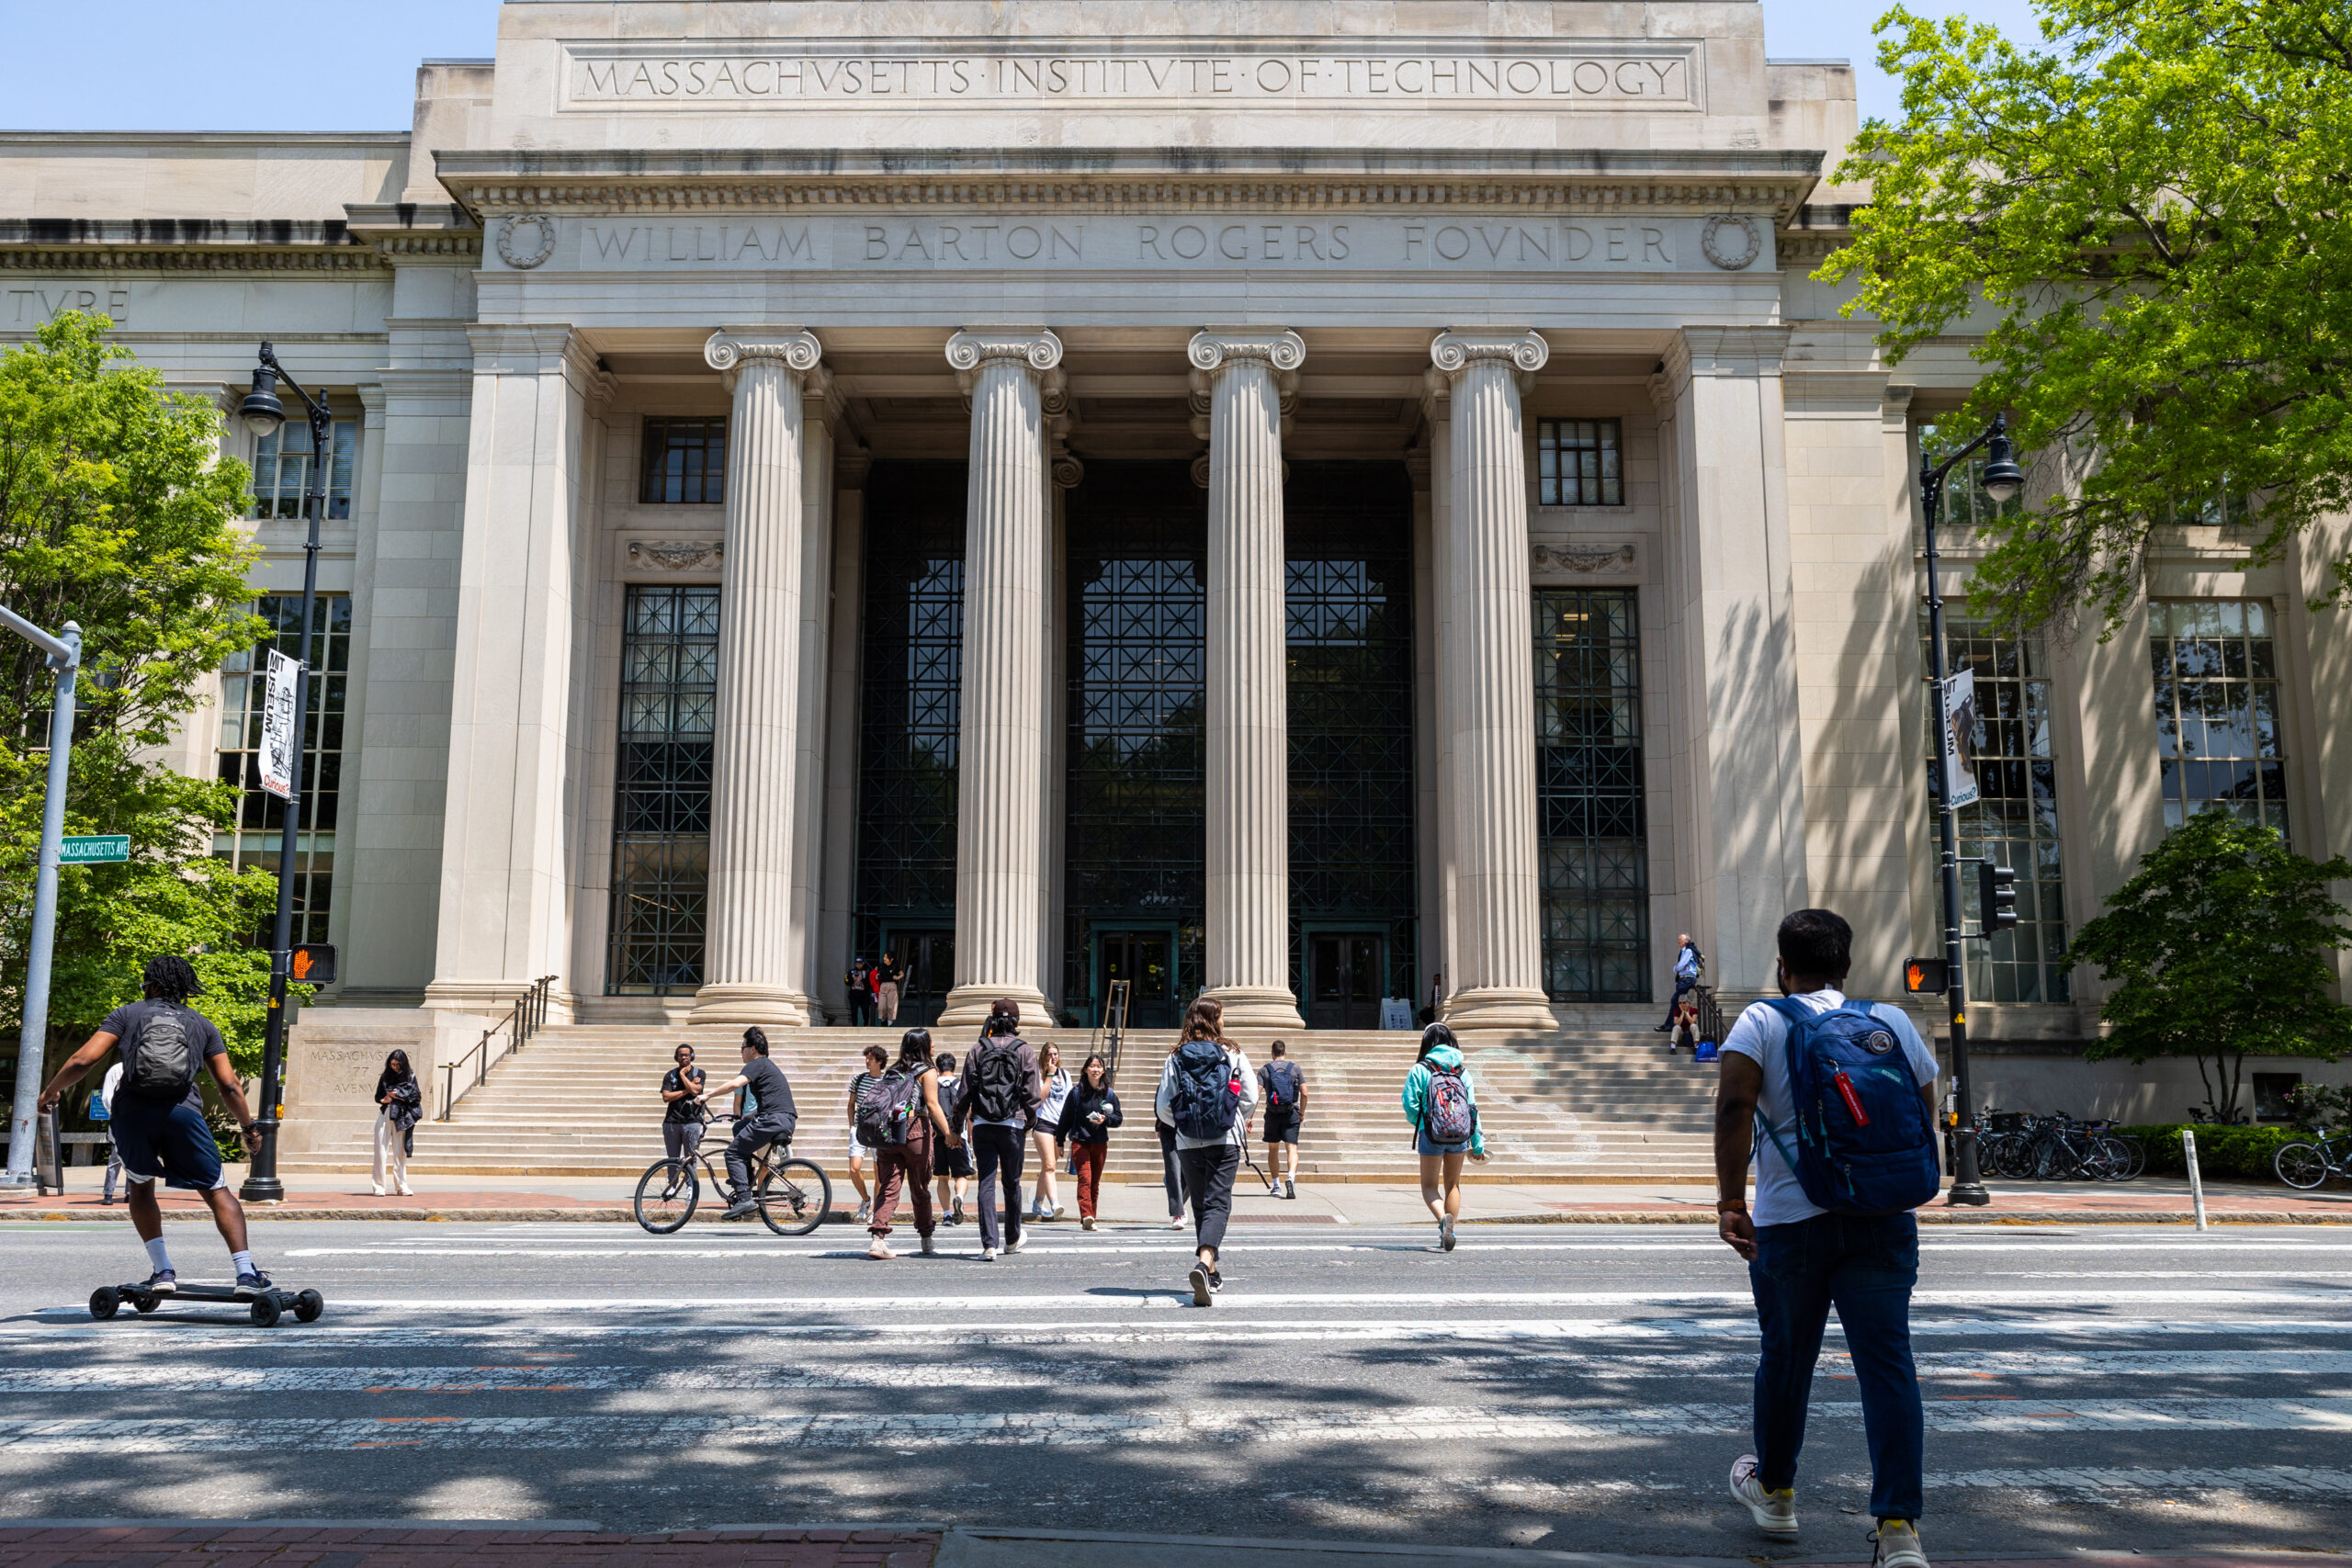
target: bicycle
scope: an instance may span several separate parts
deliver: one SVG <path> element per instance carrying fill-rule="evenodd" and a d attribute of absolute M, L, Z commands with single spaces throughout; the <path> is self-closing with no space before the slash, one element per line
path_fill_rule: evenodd
<path fill-rule="evenodd" d="M 2331 1177 L 2352 1178 L 2352 1133 L 2339 1133 L 2282 1145 L 2274 1155 L 2274 1171 L 2284 1184 L 2301 1190 L 2316 1189 Z"/>
<path fill-rule="evenodd" d="M 772 1145 L 759 1153 L 752 1181 L 753 1200 L 762 1221 L 777 1235 L 805 1236 L 820 1224 L 831 1207 L 831 1179 L 820 1167 L 803 1157 L 776 1157 L 788 1145 Z M 732 1192 L 731 1184 L 718 1174 L 705 1145 L 698 1145 L 690 1158 L 658 1160 L 642 1174 L 634 1195 L 633 1211 L 639 1226 L 655 1235 L 672 1235 L 685 1225 L 697 1209 L 705 1179 L 718 1193 Z M 715 1117 L 705 1111 L 703 1126 L 737 1121 L 736 1117 Z"/>

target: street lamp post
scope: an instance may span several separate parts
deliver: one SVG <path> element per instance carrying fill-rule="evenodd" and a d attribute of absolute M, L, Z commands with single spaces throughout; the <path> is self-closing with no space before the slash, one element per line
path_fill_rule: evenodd
<path fill-rule="evenodd" d="M 70 621 L 56 637 L 6 608 L 0 606 L 0 625 L 43 650 L 54 680 L 46 788 L 12 1115 L 9 1156 L 0 1188 L 34 1187 L 35 1122 L 42 1081 L 62 840 L 75 707 L 75 690 L 81 660 L 81 629 Z"/>
<path fill-rule="evenodd" d="M 1930 637 L 1931 684 L 1936 719 L 1934 760 L 1938 787 L 1941 886 L 1951 1057 L 1958 1120 L 1954 1139 L 1954 1173 L 1947 1203 L 1957 1206 L 1988 1206 L 1990 1199 L 1978 1168 L 1977 1132 L 1967 1057 L 1965 976 L 1955 807 L 1943 739 L 1951 722 L 1946 705 L 1946 652 L 1937 530 L 1942 491 L 1948 475 L 1981 447 L 1987 448 L 1988 460 L 1981 481 L 1987 495 L 1997 504 L 2005 504 L 2022 491 L 2024 476 L 2015 461 L 2004 412 L 1984 431 L 1937 466 L 1923 453 L 1919 478 L 1924 521 Z"/>
<path fill-rule="evenodd" d="M 293 872 L 303 797 L 307 700 L 321 528 L 325 506 L 332 422 L 328 409 L 284 371 L 268 342 L 262 343 L 251 390 L 238 411 L 245 425 L 258 438 L 278 432 L 288 416 L 274 389 L 281 381 L 305 403 L 313 455 L 303 502 L 307 533 L 291 726 L 296 759 L 284 807 L 277 875 L 277 900 L 270 953 L 271 976 L 256 1131 L 259 1140 L 240 1195 L 247 1202 L 281 1201 L 286 1192 L 277 1172 L 287 999 L 292 932 Z"/>

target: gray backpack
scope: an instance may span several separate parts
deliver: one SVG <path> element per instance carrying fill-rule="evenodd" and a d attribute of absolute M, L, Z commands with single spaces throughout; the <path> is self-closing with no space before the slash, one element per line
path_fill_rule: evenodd
<path fill-rule="evenodd" d="M 175 1103 L 182 1100 L 198 1081 L 198 1052 L 179 1009 L 166 1004 L 146 1015 L 130 1040 L 124 1043 L 125 1072 L 117 1094 L 129 1094 L 137 1100 L 158 1103 Z"/>

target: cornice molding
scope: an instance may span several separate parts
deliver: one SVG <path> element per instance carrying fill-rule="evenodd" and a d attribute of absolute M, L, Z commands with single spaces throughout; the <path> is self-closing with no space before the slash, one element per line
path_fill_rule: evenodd
<path fill-rule="evenodd" d="M 159 249 L 148 247 L 81 246 L 66 248 L 9 246 L 0 243 L 0 271 L 25 272 L 172 273 L 279 273 L 341 274 L 388 271 L 390 264 L 372 249 L 339 248 L 332 250 L 252 250 L 218 248 Z"/>
<path fill-rule="evenodd" d="M 438 177 L 456 198 L 481 219 L 541 212 L 578 215 L 851 208 L 1004 207 L 1077 212 L 1268 209 L 1343 210 L 1434 208 L 1760 218 L 1786 225 L 1817 183 L 1819 157 L 1815 152 L 1714 151 L 1552 151 L 1320 152 L 1296 149 L 963 150 L 685 152 L 663 151 L 445 152 L 435 157 Z"/>

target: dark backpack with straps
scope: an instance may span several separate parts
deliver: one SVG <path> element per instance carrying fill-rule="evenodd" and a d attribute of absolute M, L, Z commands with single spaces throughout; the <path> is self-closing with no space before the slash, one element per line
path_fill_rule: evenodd
<path fill-rule="evenodd" d="M 1286 1060 L 1270 1063 L 1265 1070 L 1270 1109 L 1287 1111 L 1295 1110 L 1297 1104 L 1299 1089 L 1299 1068 Z"/>
<path fill-rule="evenodd" d="M 969 1100 L 973 1115 L 983 1121 L 1002 1123 L 1024 1121 L 1027 1109 L 1024 1092 L 1026 1076 L 1022 1069 L 1016 1036 L 982 1040 L 968 1052 L 964 1064 L 964 1089 Z"/>
<path fill-rule="evenodd" d="M 921 1072 L 907 1074 L 895 1066 L 869 1081 L 861 1091 L 855 1112 L 854 1135 L 859 1145 L 872 1149 L 903 1146 L 921 1104 Z"/>
<path fill-rule="evenodd" d="M 1940 1187 L 1936 1132 L 1896 1032 L 1863 1000 L 1850 998 L 1838 1008 L 1821 1013 L 1791 997 L 1769 1003 L 1788 1021 L 1786 1050 L 1795 1123 L 1793 1151 L 1758 1111 L 1757 1122 L 1795 1174 L 1807 1200 L 1826 1212 L 1877 1216 L 1913 1210 L 1933 1200 Z"/>
<path fill-rule="evenodd" d="M 143 1102 L 178 1104 L 196 1085 L 200 1059 L 198 1049 L 180 1009 L 164 1002 L 146 1013 L 130 1039 L 121 1043 L 126 1069 L 117 1092 Z"/>
<path fill-rule="evenodd" d="M 1175 1128 L 1183 1136 L 1204 1140 L 1222 1138 L 1233 1129 L 1238 1115 L 1240 1080 L 1224 1045 L 1216 1041 L 1187 1041 L 1175 1055 L 1170 1111 Z"/>

